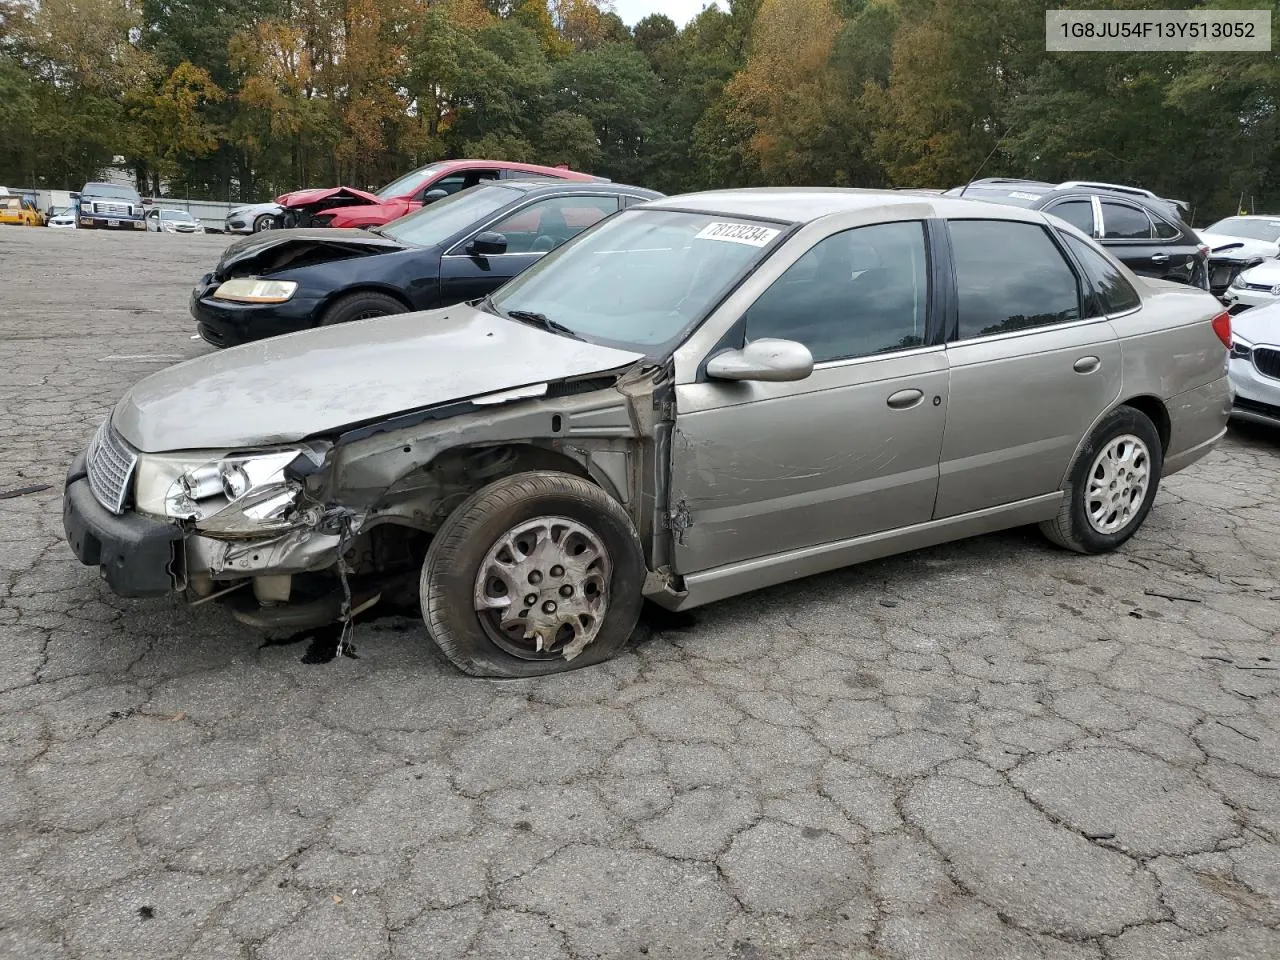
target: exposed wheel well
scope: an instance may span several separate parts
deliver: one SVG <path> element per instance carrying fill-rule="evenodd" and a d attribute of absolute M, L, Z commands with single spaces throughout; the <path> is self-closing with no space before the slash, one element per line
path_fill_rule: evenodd
<path fill-rule="evenodd" d="M 1142 413 L 1150 419 L 1154 425 L 1160 440 L 1162 451 L 1168 452 L 1171 436 L 1171 421 L 1167 410 L 1163 402 L 1150 394 L 1126 399 L 1122 405 L 1131 407 Z"/>

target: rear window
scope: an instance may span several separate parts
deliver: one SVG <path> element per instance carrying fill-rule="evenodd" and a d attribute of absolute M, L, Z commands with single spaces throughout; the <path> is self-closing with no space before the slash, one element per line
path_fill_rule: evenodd
<path fill-rule="evenodd" d="M 10 210 L 18 210 L 22 209 L 22 203 L 20 198 L 16 197 L 6 197 L 4 198 L 0 198 L 0 203 L 3 203 L 3 208 Z"/>

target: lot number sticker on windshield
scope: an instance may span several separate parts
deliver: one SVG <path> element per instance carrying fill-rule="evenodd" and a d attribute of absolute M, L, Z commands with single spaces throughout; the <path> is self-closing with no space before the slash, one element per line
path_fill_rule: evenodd
<path fill-rule="evenodd" d="M 721 222 L 714 222 L 706 226 L 696 235 L 695 239 L 707 239 L 738 243 L 759 247 L 765 246 L 779 234 L 781 230 L 748 224 Z"/>

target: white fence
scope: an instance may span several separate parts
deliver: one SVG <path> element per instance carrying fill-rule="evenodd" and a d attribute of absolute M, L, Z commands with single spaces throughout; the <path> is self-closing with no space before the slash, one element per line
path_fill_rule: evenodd
<path fill-rule="evenodd" d="M 164 209 L 184 210 L 190 213 L 208 229 L 219 232 L 223 230 L 227 214 L 233 209 L 244 204 L 232 204 L 212 201 L 188 200 L 177 198 L 161 198 L 150 201 L 149 206 Z M 50 208 L 60 209 L 70 205 L 70 191 L 33 190 L 10 187 L 9 190 L 14 193 L 35 194 L 38 209 L 44 211 Z"/>

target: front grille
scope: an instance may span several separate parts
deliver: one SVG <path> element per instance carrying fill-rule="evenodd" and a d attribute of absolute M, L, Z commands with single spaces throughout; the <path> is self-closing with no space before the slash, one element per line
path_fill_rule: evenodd
<path fill-rule="evenodd" d="M 112 429 L 109 416 L 90 442 L 86 456 L 86 469 L 90 488 L 97 500 L 108 510 L 117 515 L 122 513 L 129 491 L 130 481 L 138 460 L 137 453 Z"/>
<path fill-rule="evenodd" d="M 127 204 L 93 202 L 94 212 L 100 214 L 127 216 L 131 216 L 131 207 Z"/>
<path fill-rule="evenodd" d="M 1280 379 L 1280 350 L 1272 348 L 1254 348 L 1252 353 L 1254 365 L 1262 375 L 1273 378 Z"/>
<path fill-rule="evenodd" d="M 1234 402 L 1234 407 L 1241 410 L 1255 413 L 1277 419 L 1280 419 L 1280 406 L 1276 406 L 1253 400 L 1243 397 L 1237 395 Z"/>

